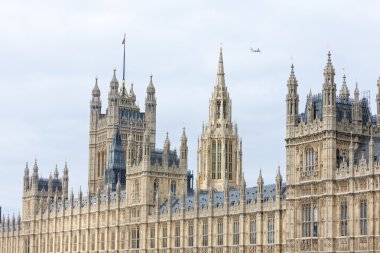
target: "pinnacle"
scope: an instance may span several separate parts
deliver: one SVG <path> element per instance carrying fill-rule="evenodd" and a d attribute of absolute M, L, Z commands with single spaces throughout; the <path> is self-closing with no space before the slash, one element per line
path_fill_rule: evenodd
<path fill-rule="evenodd" d="M 224 71 L 223 57 L 222 48 L 220 48 L 219 60 L 217 76 L 217 85 L 225 86 Z"/>
<path fill-rule="evenodd" d="M 92 95 L 95 97 L 96 95 L 97 97 L 100 96 L 100 90 L 98 86 L 98 77 L 95 78 L 95 83 L 94 87 L 92 91 Z"/>

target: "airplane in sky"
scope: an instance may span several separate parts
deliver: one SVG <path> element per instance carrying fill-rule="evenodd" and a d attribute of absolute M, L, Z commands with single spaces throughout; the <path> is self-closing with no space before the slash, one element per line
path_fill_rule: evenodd
<path fill-rule="evenodd" d="M 256 49 L 258 50 L 256 50 L 251 47 L 250 50 L 252 53 L 261 53 L 260 49 L 258 48 Z"/>

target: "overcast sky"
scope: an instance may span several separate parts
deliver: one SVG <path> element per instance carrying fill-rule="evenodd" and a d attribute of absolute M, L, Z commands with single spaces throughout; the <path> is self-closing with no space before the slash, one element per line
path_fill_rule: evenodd
<path fill-rule="evenodd" d="M 372 110 L 375 114 L 376 82 L 380 75 L 380 1 L 303 1 L 219 1 L 105 1 L 86 0 L 78 1 L 0 1 L 0 107 L 2 111 L 0 129 L 0 204 L 6 213 L 19 212 L 21 206 L 23 170 L 27 161 L 31 170 L 36 157 L 41 175 L 47 177 L 57 164 L 61 174 L 66 160 L 69 168 L 70 186 L 77 194 L 80 185 L 87 192 L 89 107 L 94 80 L 98 75 L 104 111 L 113 68 L 117 69 L 119 81 L 122 77 L 122 36 L 126 32 L 126 77 L 128 85 L 133 82 L 138 102 L 143 110 L 146 87 L 152 72 L 158 101 L 157 114 L 157 145 L 161 146 L 168 130 L 172 145 L 178 148 L 182 127 L 186 127 L 189 143 L 189 169 L 196 171 L 196 142 L 201 130 L 202 123 L 208 119 L 208 103 L 216 78 L 219 46 L 223 43 L 226 80 L 233 106 L 232 118 L 238 123 L 239 133 L 243 140 L 243 168 L 248 186 L 256 185 L 259 168 L 263 168 L 264 183 L 274 183 L 278 163 L 285 178 L 285 99 L 290 66 L 293 60 L 299 85 L 300 111 L 304 108 L 306 95 L 310 89 L 316 94 L 321 90 L 328 49 L 332 52 L 333 64 L 336 70 L 336 81 L 339 91 L 342 81 L 342 75 L 346 72 L 348 85 L 352 95 L 355 82 L 359 82 L 359 90 L 371 90 Z M 262 54 L 251 54 L 250 47 L 262 49 Z"/>

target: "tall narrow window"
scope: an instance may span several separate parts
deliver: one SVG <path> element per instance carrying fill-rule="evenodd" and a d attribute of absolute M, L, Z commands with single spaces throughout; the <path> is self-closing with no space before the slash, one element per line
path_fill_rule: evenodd
<path fill-rule="evenodd" d="M 223 101 L 223 118 L 226 119 L 226 112 L 227 108 L 226 107 L 226 101 Z"/>
<path fill-rule="evenodd" d="M 302 237 L 318 237 L 318 208 L 316 207 L 312 208 L 312 206 L 309 202 L 308 204 L 303 204 L 301 213 L 302 215 Z"/>
<path fill-rule="evenodd" d="M 126 244 L 127 244 L 126 242 L 127 238 L 125 229 L 122 229 L 120 233 L 120 249 L 126 249 Z"/>
<path fill-rule="evenodd" d="M 171 192 L 175 197 L 176 193 L 176 183 L 177 182 L 173 181 L 171 183 Z"/>
<path fill-rule="evenodd" d="M 49 243 L 49 252 L 53 252 L 54 242 L 53 241 L 53 237 L 51 237 Z"/>
<path fill-rule="evenodd" d="M 229 176 L 229 180 L 232 180 L 232 169 L 233 157 L 232 146 L 232 142 L 230 142 L 229 147 L 229 174 L 228 172 Z"/>
<path fill-rule="evenodd" d="M 218 165 L 217 178 L 220 179 L 221 177 L 221 154 L 222 156 L 221 151 L 221 141 L 218 141 Z"/>
<path fill-rule="evenodd" d="M 180 224 L 176 224 L 175 227 L 175 247 L 180 247 Z"/>
<path fill-rule="evenodd" d="M 366 199 L 362 199 L 360 202 L 360 235 L 367 235 L 367 201 Z"/>
<path fill-rule="evenodd" d="M 86 234 L 82 234 L 82 241 L 81 245 L 82 251 L 85 251 L 86 249 Z"/>
<path fill-rule="evenodd" d="M 189 222 L 188 227 L 188 245 L 189 247 L 193 247 L 194 243 L 193 244 L 194 240 L 194 236 L 193 223 L 191 222 Z"/>
<path fill-rule="evenodd" d="M 346 200 L 341 203 L 340 210 L 340 232 L 341 236 L 347 236 L 348 234 L 348 208 Z"/>
<path fill-rule="evenodd" d="M 202 246 L 208 246 L 208 225 L 207 221 L 203 221 L 202 228 Z"/>
<path fill-rule="evenodd" d="M 228 167 L 229 163 L 228 160 L 229 156 L 228 149 L 228 141 L 225 141 L 225 151 L 224 149 L 225 157 L 225 177 L 227 180 L 228 176 Z"/>
<path fill-rule="evenodd" d="M 274 235 L 275 237 L 274 232 L 275 234 L 274 227 L 274 218 L 269 218 L 268 221 L 268 244 L 273 244 L 274 242 Z"/>
<path fill-rule="evenodd" d="M 223 235 L 224 237 L 223 230 L 223 220 L 220 220 L 217 225 L 217 245 L 219 246 L 223 245 Z"/>
<path fill-rule="evenodd" d="M 137 180 L 135 180 L 135 182 L 133 186 L 133 195 L 134 199 L 139 199 L 139 191 L 140 189 L 139 185 L 139 181 Z"/>
<path fill-rule="evenodd" d="M 132 242 L 131 244 L 133 249 L 139 249 L 140 247 L 139 241 L 140 237 L 140 231 L 138 226 L 134 228 L 132 228 L 132 236 L 131 240 Z"/>
<path fill-rule="evenodd" d="M 72 244 L 73 251 L 77 251 L 77 235 L 74 235 L 73 240 L 73 246 Z"/>
<path fill-rule="evenodd" d="M 234 245 L 238 245 L 239 243 L 239 234 L 240 230 L 239 232 L 240 227 L 239 220 L 237 219 L 235 219 L 233 223 L 233 243 Z"/>
<path fill-rule="evenodd" d="M 95 250 L 95 244 L 96 240 L 95 236 L 95 232 L 92 232 L 91 237 L 91 249 L 92 251 Z"/>
<path fill-rule="evenodd" d="M 111 250 L 115 250 L 116 246 L 116 236 L 114 231 L 112 231 L 111 234 Z"/>
<path fill-rule="evenodd" d="M 312 148 L 308 148 L 310 149 L 307 149 L 306 154 L 306 171 L 313 171 L 314 169 L 315 158 L 314 151 Z"/>
<path fill-rule="evenodd" d="M 105 233 L 103 232 L 101 232 L 100 239 L 100 250 L 105 250 Z"/>
<path fill-rule="evenodd" d="M 256 244 L 256 221 L 255 219 L 251 219 L 250 222 L 249 228 L 250 234 L 250 244 Z"/>
<path fill-rule="evenodd" d="M 158 180 L 156 179 L 154 180 L 153 189 L 153 201 L 156 201 L 156 199 L 158 192 Z"/>
<path fill-rule="evenodd" d="M 167 227 L 165 226 L 163 226 L 162 231 L 162 246 L 163 248 L 167 248 Z"/>
<path fill-rule="evenodd" d="M 302 237 L 310 237 L 311 235 L 311 204 L 304 204 L 302 207 Z"/>
<path fill-rule="evenodd" d="M 313 209 L 313 237 L 318 237 L 318 209 L 319 208 L 315 207 Z"/>
<path fill-rule="evenodd" d="M 57 243 L 56 241 L 56 251 L 59 251 L 57 252 L 61 251 L 61 239 L 59 235 L 56 239 Z"/>
<path fill-rule="evenodd" d="M 150 229 L 150 248 L 155 248 L 155 228 L 153 225 Z"/>
<path fill-rule="evenodd" d="M 221 112 L 220 111 L 221 104 L 220 101 L 217 101 L 217 105 L 216 116 L 218 120 L 220 117 Z"/>
<path fill-rule="evenodd" d="M 215 179 L 216 161 L 216 145 L 215 141 L 212 141 L 212 179 Z"/>

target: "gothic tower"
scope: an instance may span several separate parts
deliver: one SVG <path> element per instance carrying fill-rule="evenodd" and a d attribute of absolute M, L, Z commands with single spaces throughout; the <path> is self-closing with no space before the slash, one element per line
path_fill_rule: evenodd
<path fill-rule="evenodd" d="M 239 141 L 237 125 L 232 123 L 231 118 L 231 102 L 225 81 L 224 72 L 222 49 L 220 49 L 219 62 L 217 74 L 217 79 L 211 99 L 209 103 L 209 120 L 206 126 L 203 127 L 198 150 L 198 169 L 197 188 L 201 190 L 212 189 L 219 191 L 223 191 L 225 183 L 230 187 L 235 188 L 239 187 L 243 182 L 242 169 L 242 164 L 241 141 Z"/>
<path fill-rule="evenodd" d="M 153 149 L 155 144 L 156 120 L 156 108 L 155 89 L 151 78 L 147 89 L 146 108 L 146 113 L 140 111 L 139 107 L 136 103 L 136 97 L 132 83 L 129 92 L 125 86 L 125 81 L 124 79 L 119 90 L 119 83 L 116 76 L 115 69 L 109 86 L 108 99 L 108 106 L 105 113 L 101 112 L 102 104 L 101 106 L 100 91 L 98 85 L 98 80 L 97 78 L 92 93 L 92 99 L 90 105 L 90 122 L 89 165 L 88 180 L 89 190 L 91 195 L 95 194 L 98 187 L 102 191 L 105 185 L 110 181 L 112 189 L 115 189 L 118 178 L 119 172 L 123 170 L 123 175 L 120 175 L 121 187 L 124 188 L 125 176 L 125 172 L 128 167 L 128 150 L 134 150 L 138 151 L 143 142 L 143 137 L 145 129 L 149 129 L 152 136 L 150 145 Z M 113 172 L 107 174 L 108 178 L 105 177 L 106 170 L 109 166 L 113 167 L 107 172 Z M 121 157 L 121 152 L 124 152 L 124 158 Z M 115 132 L 118 132 L 116 140 L 115 139 Z M 125 164 L 123 169 L 119 168 L 123 164 Z M 124 159 L 124 163 L 120 161 Z"/>

